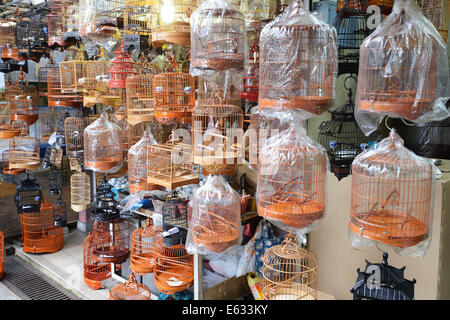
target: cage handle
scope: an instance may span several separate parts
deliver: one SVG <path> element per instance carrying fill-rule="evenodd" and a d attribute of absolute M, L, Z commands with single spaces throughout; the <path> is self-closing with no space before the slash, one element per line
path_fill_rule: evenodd
<path fill-rule="evenodd" d="M 168 72 L 174 69 L 175 69 L 177 73 L 179 71 L 178 66 L 178 64 L 175 58 L 173 56 L 172 58 L 169 62 L 168 66 L 166 67 L 165 71 Z"/>

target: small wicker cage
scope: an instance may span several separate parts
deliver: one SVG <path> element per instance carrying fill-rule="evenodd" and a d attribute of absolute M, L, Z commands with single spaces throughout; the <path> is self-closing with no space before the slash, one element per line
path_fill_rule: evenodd
<path fill-rule="evenodd" d="M 369 6 L 373 6 L 373 5 L 377 6 L 381 9 L 381 13 L 386 15 L 390 13 L 392 11 L 394 0 L 362 0 L 364 1 L 358 0 L 337 0 L 337 4 L 336 8 L 338 12 L 340 10 L 345 7 L 346 7 L 350 9 L 360 10 Z"/>
<path fill-rule="evenodd" d="M 26 171 L 25 169 L 10 169 L 9 164 L 9 154 L 10 154 L 9 150 L 4 150 L 2 153 L 2 173 L 8 175 L 18 175 Z"/>
<path fill-rule="evenodd" d="M 36 122 L 38 118 L 38 99 L 37 90 L 35 86 L 29 85 L 25 78 L 22 67 L 16 84 L 7 87 L 7 94 L 9 103 L 11 120 L 23 120 L 30 126 Z"/>
<path fill-rule="evenodd" d="M 81 107 L 83 102 L 83 96 L 79 93 L 68 90 L 62 90 L 61 88 L 67 86 L 61 83 L 69 83 L 71 80 L 68 74 L 61 75 L 58 68 L 55 68 L 47 71 L 47 79 L 48 103 L 49 107 Z"/>
<path fill-rule="evenodd" d="M 84 281 L 92 290 L 97 290 L 102 288 L 102 281 L 103 281 L 111 277 L 111 264 L 93 259 L 93 255 L 94 243 L 97 243 L 97 245 L 103 241 L 99 236 L 94 239 L 92 233 L 88 233 L 90 234 L 84 239 L 83 244 L 83 261 L 84 277 Z"/>
<path fill-rule="evenodd" d="M 288 234 L 282 244 L 271 247 L 264 253 L 263 262 L 263 271 L 262 296 L 263 300 L 318 300 L 318 259 L 312 251 L 301 248 L 298 243 L 297 237 L 292 234 Z"/>
<path fill-rule="evenodd" d="M 111 88 L 122 89 L 126 89 L 126 80 L 127 76 L 131 74 L 135 74 L 134 67 L 134 61 L 130 57 L 128 53 L 124 52 L 124 43 L 122 39 L 122 44 L 115 52 L 115 58 L 110 63 L 114 66 L 109 70 L 110 76 L 108 87 Z"/>
<path fill-rule="evenodd" d="M 96 119 L 92 117 L 69 117 L 64 121 L 66 152 L 69 157 L 82 159 L 84 152 L 84 129 L 90 125 Z"/>
<path fill-rule="evenodd" d="M 153 120 L 154 112 L 154 97 L 153 82 L 154 74 L 138 74 L 128 76 L 126 85 L 127 87 L 126 91 L 127 105 L 127 121 L 134 125 L 141 122 L 148 122 Z"/>
<path fill-rule="evenodd" d="M 4 235 L 2 231 L 0 229 L 0 280 L 3 278 L 4 274 Z"/>
<path fill-rule="evenodd" d="M 11 169 L 27 169 L 32 170 L 37 168 L 40 164 L 40 142 L 38 139 L 30 137 L 16 137 L 9 141 L 9 165 Z"/>
<path fill-rule="evenodd" d="M 144 275 L 148 273 L 153 273 L 155 264 L 155 260 L 154 247 L 155 242 L 160 235 L 162 231 L 162 229 L 153 225 L 152 219 L 147 219 L 142 227 L 135 229 L 131 235 L 131 242 L 130 267 L 133 272 L 138 275 Z"/>
<path fill-rule="evenodd" d="M 83 210 L 87 209 L 91 202 L 90 187 L 90 177 L 84 172 L 79 171 L 73 174 L 71 178 L 71 207 L 73 211 L 79 212 Z"/>
<path fill-rule="evenodd" d="M 195 107 L 195 79 L 188 73 L 183 73 L 178 71 L 178 66 L 176 60 L 172 59 L 170 62 L 168 69 L 171 70 L 175 70 L 175 72 L 167 72 L 155 75 L 153 80 L 154 96 L 154 113 L 155 119 L 162 123 L 167 124 L 175 120 L 179 122 L 190 123 L 192 109 Z"/>
<path fill-rule="evenodd" d="M 417 2 L 422 9 L 424 14 L 433 24 L 439 32 L 445 43 L 447 43 L 448 35 L 448 31 L 450 19 L 450 3 L 445 0 L 417 0 Z"/>
<path fill-rule="evenodd" d="M 58 45 L 59 46 L 64 46 L 65 44 L 63 32 L 63 26 L 64 28 L 62 12 L 63 10 L 62 0 L 54 0 L 52 6 L 50 7 L 51 11 L 47 16 L 48 26 L 48 44 L 50 47 Z"/>
<path fill-rule="evenodd" d="M 155 243 L 155 250 L 156 262 L 154 272 L 154 282 L 159 291 L 165 294 L 173 294 L 187 289 L 192 286 L 194 280 L 193 265 L 193 256 L 188 254 L 184 245 L 177 245 L 169 247 L 164 246 L 162 238 L 159 238 Z"/>
<path fill-rule="evenodd" d="M 145 285 L 138 283 L 134 274 L 131 274 L 127 280 L 123 283 L 119 284 L 115 286 L 110 290 L 110 294 L 109 299 L 112 300 L 151 300 L 151 293 L 149 289 Z"/>
<path fill-rule="evenodd" d="M 93 226 L 92 259 L 101 263 L 106 263 L 123 264 L 128 258 L 130 253 L 129 249 L 130 245 L 130 225 L 125 219 L 118 219 L 111 222 L 106 222 L 96 221 Z M 101 241 L 97 241 L 97 239 L 101 239 Z"/>

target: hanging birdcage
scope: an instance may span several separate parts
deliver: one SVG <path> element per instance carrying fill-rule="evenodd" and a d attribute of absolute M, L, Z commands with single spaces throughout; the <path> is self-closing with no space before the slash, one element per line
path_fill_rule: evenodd
<path fill-rule="evenodd" d="M 67 225 L 67 210 L 66 205 L 62 198 L 62 192 L 60 191 L 56 200 L 54 204 L 53 205 L 53 213 L 54 225 L 58 227 L 66 227 Z"/>
<path fill-rule="evenodd" d="M 131 274 L 128 279 L 128 280 L 123 283 L 119 284 L 115 286 L 110 290 L 110 294 L 109 299 L 112 300 L 151 300 L 151 293 L 149 289 L 144 285 L 137 282 L 134 274 Z"/>
<path fill-rule="evenodd" d="M 422 8 L 424 14 L 433 24 L 439 32 L 445 43 L 447 43 L 449 23 L 450 21 L 450 5 L 448 1 L 444 0 L 417 0 L 418 5 Z"/>
<path fill-rule="evenodd" d="M 51 11 L 47 16 L 48 26 L 48 45 L 51 47 L 57 45 L 61 46 L 65 46 L 64 36 L 63 31 L 64 26 L 63 21 L 63 17 L 62 13 L 63 7 L 62 0 L 54 0 L 52 6 L 50 7 Z"/>
<path fill-rule="evenodd" d="M 193 206 L 192 217 L 189 222 L 189 229 L 188 242 L 192 240 L 192 246 L 194 250 L 200 253 L 219 253 L 238 243 L 241 221 L 241 210 L 240 197 L 236 191 L 230 186 L 222 176 L 209 176 L 203 186 L 196 190 L 193 197 Z"/>
<path fill-rule="evenodd" d="M 181 244 L 185 244 L 188 230 L 188 221 L 187 200 L 181 199 L 178 195 L 169 198 L 162 206 L 163 234 L 163 242 L 164 246 L 168 247 Z"/>
<path fill-rule="evenodd" d="M 9 164 L 9 154 L 10 154 L 9 150 L 4 150 L 2 153 L 2 173 L 8 175 L 17 175 L 22 173 L 25 172 L 25 169 L 10 169 Z"/>
<path fill-rule="evenodd" d="M 144 275 L 148 273 L 153 273 L 155 264 L 155 260 L 154 245 L 157 238 L 161 236 L 162 229 L 153 225 L 153 222 L 149 217 L 145 222 L 143 226 L 134 230 L 131 236 L 131 242 L 130 267 L 133 272 L 138 275 Z"/>
<path fill-rule="evenodd" d="M 3 278 L 4 274 L 4 235 L 2 231 L 0 229 L 0 280 Z"/>
<path fill-rule="evenodd" d="M 47 22 L 42 18 L 49 12 L 43 13 L 39 13 L 33 9 L 29 11 L 31 16 L 27 17 L 20 18 L 17 23 L 15 36 L 16 38 L 16 45 L 20 51 L 31 52 L 39 52 L 43 53 L 48 41 L 47 32 Z"/>
<path fill-rule="evenodd" d="M 92 202 L 91 209 L 90 218 L 94 221 L 107 222 L 117 220 L 120 216 L 120 211 L 118 207 L 118 202 L 114 199 L 114 195 L 112 191 L 112 186 L 106 180 L 106 176 L 104 176 L 104 180 L 96 187 L 96 191 L 95 200 L 93 204 Z"/>
<path fill-rule="evenodd" d="M 94 238 L 91 232 L 84 240 L 83 243 L 83 275 L 84 281 L 92 290 L 97 290 L 102 288 L 102 282 L 107 279 L 111 277 L 111 264 L 106 262 L 102 262 L 97 260 L 93 258 L 93 254 L 94 244 L 101 244 L 103 240 L 99 237 Z"/>
<path fill-rule="evenodd" d="M 9 20 L 0 20 L 0 49 L 1 59 L 10 58 L 8 59 L 14 58 L 12 59 L 18 60 L 18 50 L 16 44 L 16 37 L 15 39 L 17 23 L 13 21 Z"/>
<path fill-rule="evenodd" d="M 83 79 L 83 65 L 85 61 L 84 54 L 81 50 L 77 49 L 76 51 L 76 55 L 73 60 L 65 61 L 67 60 L 59 62 L 60 81 L 61 91 L 74 94 L 83 94 L 83 81 L 80 79 Z"/>
<path fill-rule="evenodd" d="M 154 76 L 153 84 L 154 94 L 154 113 L 155 119 L 164 124 L 167 124 L 173 121 L 177 121 L 183 123 L 190 123 L 192 109 L 195 107 L 195 83 L 194 79 L 190 74 L 179 72 L 178 65 L 175 59 L 173 57 L 165 73 L 158 74 Z"/>
<path fill-rule="evenodd" d="M 39 96 L 46 97 L 48 94 L 47 75 L 48 71 L 57 68 L 58 70 L 58 65 L 54 63 L 52 55 L 48 64 L 44 66 L 38 67 L 37 71 L 38 77 L 38 92 Z"/>
<path fill-rule="evenodd" d="M 246 22 L 246 26 L 250 27 L 263 21 L 271 20 L 275 14 L 277 6 L 277 0 L 241 0 L 240 3 L 240 10 L 243 14 Z"/>
<path fill-rule="evenodd" d="M 122 89 L 126 89 L 126 79 L 128 75 L 135 74 L 134 67 L 134 61 L 130 57 L 128 53 L 124 52 L 124 45 L 123 40 L 121 45 L 115 52 L 115 58 L 110 63 L 114 66 L 109 70 L 110 78 L 108 86 L 110 88 Z"/>
<path fill-rule="evenodd" d="M 247 66 L 247 75 L 243 79 L 243 90 L 241 93 L 241 98 L 247 100 L 250 102 L 258 103 L 259 79 L 259 48 L 255 41 L 251 47 L 249 53 L 249 62 Z"/>
<path fill-rule="evenodd" d="M 124 0 L 99 0 L 95 1 L 89 0 L 79 0 L 79 7 L 80 12 L 79 19 L 79 32 L 82 37 L 86 37 L 94 39 L 100 39 L 102 40 L 114 37 L 119 31 L 120 23 L 123 18 Z"/>
<path fill-rule="evenodd" d="M 70 180 L 71 186 L 71 207 L 73 211 L 78 212 L 87 209 L 91 202 L 90 177 L 84 172 L 78 171 L 72 175 Z"/>
<path fill-rule="evenodd" d="M 11 120 L 22 120 L 26 122 L 30 126 L 36 122 L 38 118 L 38 99 L 36 87 L 28 84 L 28 81 L 25 80 L 25 76 L 21 67 L 20 73 L 17 79 L 17 83 L 15 85 L 11 85 L 7 87 L 7 94 L 9 103 Z"/>
<path fill-rule="evenodd" d="M 39 212 L 41 207 L 42 197 L 42 193 L 40 185 L 32 178 L 28 175 L 26 179 L 22 180 L 18 185 L 15 197 L 15 203 L 19 214 L 26 213 Z"/>
<path fill-rule="evenodd" d="M 66 113 L 64 110 L 57 110 L 56 108 L 52 108 L 48 107 L 46 112 L 40 115 L 40 124 L 41 132 L 40 136 L 41 138 L 41 142 L 45 142 L 49 140 L 50 136 L 55 132 L 60 132 L 61 134 L 64 127 L 64 124 Z"/>
<path fill-rule="evenodd" d="M 56 169 L 55 165 L 50 172 L 49 174 L 48 193 L 50 195 L 54 195 L 52 196 L 59 195 L 60 192 L 61 193 L 63 186 L 62 171 L 57 169 Z"/>
<path fill-rule="evenodd" d="M 64 122 L 65 136 L 66 150 L 67 156 L 82 159 L 84 152 L 84 129 L 97 119 L 93 117 L 68 117 Z"/>
<path fill-rule="evenodd" d="M 71 90 L 66 90 L 60 89 L 65 86 L 61 83 L 68 83 L 72 80 L 69 77 L 70 74 L 61 75 L 58 68 L 55 68 L 47 71 L 47 75 L 48 107 L 81 107 L 83 102 L 83 96 L 80 94 Z"/>
<path fill-rule="evenodd" d="M 376 6 L 380 9 L 380 13 L 384 14 L 386 15 L 390 13 L 393 7 L 394 0 L 337 0 L 337 7 L 336 5 L 337 12 L 341 10 L 342 8 L 346 7 L 349 9 L 361 10 L 364 6 L 367 9 L 368 6 Z"/>
<path fill-rule="evenodd" d="M 106 172 L 113 173 L 117 171 L 122 167 L 121 136 L 120 128 L 115 124 L 109 121 L 106 113 L 104 113 L 96 120 L 84 129 L 84 160 L 85 168 L 88 169 L 99 172 Z"/>
<path fill-rule="evenodd" d="M 271 247 L 265 251 L 263 259 L 263 267 L 262 300 L 318 300 L 318 259 L 312 251 L 300 247 L 296 236 L 292 234 L 288 234 L 282 244 Z"/>
<path fill-rule="evenodd" d="M 19 136 L 23 137 L 28 136 L 28 125 L 22 120 L 15 120 L 11 121 L 9 113 L 8 114 L 4 116 L 6 117 L 0 116 L 0 139 L 10 139 Z"/>
<path fill-rule="evenodd" d="M 111 61 L 109 61 L 107 54 L 104 48 L 100 47 L 99 51 L 94 58 L 94 60 L 87 60 L 83 61 L 82 66 L 82 78 L 79 80 L 81 83 L 85 94 L 92 90 L 95 91 L 99 91 L 102 85 L 99 83 L 106 79 L 109 79 L 109 70 L 112 66 Z"/>
<path fill-rule="evenodd" d="M 127 119 L 132 125 L 142 122 L 149 122 L 153 120 L 154 112 L 154 95 L 153 82 L 154 74 L 148 73 L 150 74 L 141 74 L 131 75 L 127 77 L 126 91 L 127 103 Z"/>
<path fill-rule="evenodd" d="M 246 47 L 245 22 L 242 14 L 237 7 L 224 0 L 209 0 L 203 2 L 191 16 L 191 61 L 190 70 L 192 75 L 196 76 L 203 75 L 205 71 L 211 70 L 222 71 L 232 69 L 243 70 L 245 57 Z"/>
<path fill-rule="evenodd" d="M 151 31 L 151 14 L 153 6 L 156 4 L 156 0 L 125 0 L 124 7 L 124 29 L 127 33 L 131 34 L 142 35 L 147 36 L 147 41 Z"/>
<path fill-rule="evenodd" d="M 33 253 L 51 253 L 59 251 L 63 245 L 63 229 L 54 225 L 52 205 L 43 202 L 37 212 L 25 213 L 21 214 L 22 234 L 22 243 L 24 252 Z"/>
<path fill-rule="evenodd" d="M 96 221 L 93 226 L 92 259 L 101 263 L 107 263 L 122 264 L 127 260 L 130 254 L 129 248 L 130 242 L 130 225 L 125 219 L 117 219 L 111 222 L 106 222 Z M 97 241 L 97 239 L 101 239 L 101 241 Z"/>
<path fill-rule="evenodd" d="M 40 142 L 38 139 L 30 137 L 16 137 L 11 139 L 9 143 L 9 165 L 11 169 L 25 169 L 32 170 L 37 168 L 40 164 Z"/>
<path fill-rule="evenodd" d="M 200 105 L 210 104 L 209 103 L 212 97 L 219 87 L 221 91 L 221 96 L 223 103 L 230 105 L 240 106 L 242 102 L 241 97 L 241 89 L 239 85 L 234 85 L 235 82 L 242 83 L 242 77 L 235 81 L 234 79 L 241 76 L 229 71 L 224 72 L 216 73 L 212 75 L 205 78 L 199 77 L 195 78 L 198 80 L 197 100 L 195 104 Z"/>
<path fill-rule="evenodd" d="M 168 247 L 164 246 L 162 238 L 158 238 L 155 244 L 155 254 L 156 262 L 154 270 L 154 283 L 159 291 L 165 294 L 173 294 L 187 289 L 192 286 L 194 280 L 193 265 L 193 256 L 188 254 L 184 245 L 176 245 Z"/>
<path fill-rule="evenodd" d="M 431 219 L 433 172 L 432 166 L 427 160 L 417 156 L 403 146 L 403 140 L 392 130 L 389 137 L 380 142 L 376 147 L 365 151 L 355 158 L 352 167 L 352 194 L 350 220 L 350 229 L 354 236 L 383 243 L 398 248 L 404 248 L 416 245 L 429 237 Z"/>

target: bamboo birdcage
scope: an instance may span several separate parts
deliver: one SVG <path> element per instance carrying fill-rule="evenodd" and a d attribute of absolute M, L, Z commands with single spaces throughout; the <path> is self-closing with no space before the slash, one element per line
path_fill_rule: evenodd
<path fill-rule="evenodd" d="M 9 163 L 10 169 L 25 169 L 32 170 L 37 168 L 40 164 L 40 142 L 38 139 L 30 137 L 16 137 L 10 140 L 9 147 Z"/>
<path fill-rule="evenodd" d="M 153 273 L 155 264 L 155 260 L 154 245 L 157 238 L 161 236 L 162 229 L 153 225 L 153 222 L 149 217 L 145 222 L 143 226 L 134 230 L 131 236 L 131 241 L 130 248 L 131 246 L 130 261 L 130 267 L 133 272 L 138 275 L 144 275 L 148 273 Z"/>
<path fill-rule="evenodd" d="M 4 274 L 4 235 L 2 231 L 0 229 L 0 280 L 3 278 Z"/>
<path fill-rule="evenodd" d="M 9 164 L 9 154 L 10 154 L 9 150 L 4 150 L 2 153 L 2 173 L 8 175 L 18 175 L 26 171 L 24 170 L 26 169 L 10 169 Z"/>
<path fill-rule="evenodd" d="M 41 142 L 46 142 L 54 132 L 62 132 L 64 125 L 65 118 L 66 114 L 63 110 L 58 110 L 55 108 L 51 108 L 49 107 L 46 112 L 40 115 L 40 123 L 41 133 L 40 131 Z"/>
<path fill-rule="evenodd" d="M 108 86 L 110 88 L 122 89 L 126 89 L 126 79 L 128 75 L 135 74 L 134 67 L 134 61 L 132 60 L 127 52 L 124 52 L 124 43 L 122 39 L 122 44 L 115 52 L 115 58 L 110 63 L 114 66 L 109 70 L 110 78 Z"/>
<path fill-rule="evenodd" d="M 153 84 L 154 94 L 154 118 L 165 125 L 173 121 L 184 123 L 190 123 L 192 109 L 195 107 L 195 79 L 188 73 L 183 73 L 178 71 L 178 65 L 174 57 L 170 62 L 168 68 L 165 73 L 158 74 L 154 76 Z M 176 72 L 166 72 L 174 70 Z"/>
<path fill-rule="evenodd" d="M 111 277 L 111 264 L 109 263 L 99 261 L 93 258 L 94 241 L 98 244 L 102 242 L 101 238 L 97 236 L 94 240 L 92 233 L 88 233 L 90 234 L 84 239 L 83 244 L 83 275 L 84 281 L 92 290 L 97 290 L 102 288 L 102 281 L 103 281 Z"/>
<path fill-rule="evenodd" d="M 262 281 L 262 300 L 318 300 L 318 268 L 319 266 L 317 258 L 313 252 L 300 247 L 296 236 L 292 234 L 288 234 L 282 244 L 271 247 L 265 251 L 263 259 Z"/>
<path fill-rule="evenodd" d="M 47 75 L 48 107 L 81 107 L 83 100 L 83 96 L 77 92 L 70 90 L 63 90 L 62 87 L 66 87 L 71 80 L 69 76 L 71 74 L 60 74 L 58 67 L 47 71 Z"/>
<path fill-rule="evenodd" d="M 62 79 L 65 81 L 61 81 L 61 88 L 62 92 L 70 92 L 76 94 L 82 94 L 83 88 L 83 83 L 81 79 L 83 78 L 83 65 L 85 61 L 84 54 L 81 50 L 77 49 L 75 58 L 73 60 L 65 61 L 61 61 L 59 64 L 60 79 Z"/>
<path fill-rule="evenodd" d="M 197 78 L 198 82 L 197 105 L 202 105 L 209 104 L 211 97 L 219 87 L 222 92 L 221 96 L 223 100 L 223 103 L 231 105 L 240 106 L 242 102 L 241 97 L 241 89 L 237 86 L 230 82 L 230 77 L 231 79 L 235 76 L 230 72 L 222 72 L 211 75 L 205 78 L 199 77 Z M 240 81 L 240 79 L 236 81 Z"/>
<path fill-rule="evenodd" d="M 109 299 L 112 300 L 151 300 L 151 293 L 149 289 L 145 285 L 138 283 L 134 274 L 131 274 L 127 280 L 123 283 L 119 284 L 115 286 L 110 290 L 110 294 Z"/>
<path fill-rule="evenodd" d="M 82 37 L 102 38 L 115 35 L 119 30 L 118 20 L 122 18 L 123 14 L 124 0 L 98 0 L 94 1 L 90 0 L 80 0 L 79 3 L 80 12 L 79 23 L 79 32 Z"/>
<path fill-rule="evenodd" d="M 25 213 L 21 214 L 22 234 L 22 243 L 24 252 L 33 253 L 51 253 L 59 251 L 63 245 L 63 228 L 54 225 L 54 222 L 52 210 L 52 205 L 47 203 L 42 203 L 41 206 L 40 211 L 31 213 Z"/>
<path fill-rule="evenodd" d="M 142 122 L 148 122 L 153 120 L 154 114 L 154 93 L 153 84 L 154 74 L 150 73 L 146 74 L 137 74 L 128 76 L 126 85 L 127 87 L 126 91 L 127 105 L 127 119 L 132 125 Z"/>
<path fill-rule="evenodd" d="M 350 217 L 350 229 L 352 233 L 362 238 L 377 241 L 398 248 L 404 248 L 414 246 L 429 237 L 431 219 L 433 172 L 432 165 L 426 160 L 417 156 L 403 146 L 403 140 L 392 131 L 390 136 L 382 141 L 377 148 L 367 150 L 355 158 L 352 167 L 352 195 Z"/>
<path fill-rule="evenodd" d="M 107 263 L 122 264 L 127 260 L 130 254 L 129 248 L 130 246 L 130 225 L 125 219 L 118 219 L 111 222 L 106 222 L 96 221 L 93 226 L 92 259 L 101 263 Z M 97 241 L 97 239 L 101 239 L 101 241 Z"/>
<path fill-rule="evenodd" d="M 125 0 L 124 7 L 124 30 L 128 33 L 138 34 L 143 35 L 149 36 L 151 32 L 151 11 L 154 4 L 156 4 L 156 0 Z"/>
<path fill-rule="evenodd" d="M 0 20 L 0 47 L 1 57 L 2 59 L 7 57 L 7 48 L 10 47 L 15 47 L 16 52 L 15 56 L 17 57 L 18 55 L 18 51 L 16 45 L 16 41 L 15 37 L 17 24 L 13 21 L 7 20 Z M 11 58 L 13 57 L 8 57 Z"/>
<path fill-rule="evenodd" d="M 54 225 L 58 227 L 66 227 L 67 225 L 67 208 L 65 203 L 62 198 L 62 192 L 61 189 L 56 200 L 54 204 L 53 205 L 53 213 Z"/>
<path fill-rule="evenodd" d="M 38 52 L 42 53 L 48 44 L 47 20 L 46 15 L 50 13 L 49 7 L 45 4 L 37 9 L 32 8 L 27 12 L 17 19 L 16 34 L 15 33 L 16 40 L 16 44 L 20 51 L 29 53 L 34 52 Z"/>
<path fill-rule="evenodd" d="M 51 11 L 47 16 L 48 26 L 48 45 L 51 47 L 56 45 L 63 46 L 65 45 L 64 37 L 63 32 L 64 25 L 63 24 L 63 16 L 62 14 L 63 8 L 62 0 L 54 0 L 52 6 L 50 7 Z"/>
<path fill-rule="evenodd" d="M 196 11 L 191 15 L 191 70 L 215 70 L 222 71 L 230 69 L 243 69 L 244 65 L 246 44 L 245 25 L 244 17 L 237 7 L 233 6 L 227 1 L 210 0 L 202 3 Z"/>
<path fill-rule="evenodd" d="M 381 9 L 381 13 L 386 15 L 390 13 L 392 11 L 394 0 L 362 0 L 364 1 L 358 0 L 337 0 L 337 4 L 336 8 L 337 12 L 343 8 L 345 6 L 350 9 L 361 10 L 362 8 L 366 8 L 366 10 L 368 6 L 377 6 Z"/>
<path fill-rule="evenodd" d="M 243 13 L 246 24 L 248 26 L 259 23 L 263 21 L 270 20 L 275 14 L 277 6 L 277 0 L 241 0 L 240 3 L 240 11 Z"/>
<path fill-rule="evenodd" d="M 447 43 L 448 35 L 448 31 L 450 19 L 450 3 L 446 0 L 417 0 L 418 5 L 422 8 L 424 14 L 433 24 L 439 32 L 445 43 Z"/>
<path fill-rule="evenodd" d="M 83 158 L 84 150 L 84 129 L 90 125 L 96 119 L 92 117 L 69 117 L 64 121 L 66 152 L 69 157 L 78 158 L 80 159 Z"/>
<path fill-rule="evenodd" d="M 155 254 L 156 262 L 154 270 L 154 283 L 160 292 L 167 294 L 173 294 L 187 289 L 192 286 L 194 280 L 193 265 L 193 256 L 188 254 L 184 245 L 177 245 L 169 247 L 164 246 L 162 237 L 159 237 L 155 243 Z"/>
<path fill-rule="evenodd" d="M 84 172 L 80 170 L 72 175 L 70 180 L 71 188 L 71 207 L 75 212 L 79 212 L 83 210 L 87 209 L 91 202 L 90 181 L 90 177 Z"/>
<path fill-rule="evenodd" d="M 48 64 L 44 66 L 40 67 L 39 66 L 37 70 L 38 78 L 38 92 L 39 96 L 43 96 L 44 97 L 48 95 L 48 90 L 47 77 L 48 71 L 53 69 L 58 68 L 58 65 L 54 63 L 52 55 Z"/>
<path fill-rule="evenodd" d="M 259 96 L 259 108 L 300 109 L 310 114 L 317 115 L 321 114 L 332 106 L 334 98 L 334 90 L 337 71 L 337 52 L 336 33 L 333 27 L 325 23 L 303 8 L 300 0 L 295 0 L 278 19 L 274 21 L 262 30 L 260 41 Z"/>
<path fill-rule="evenodd" d="M 28 131 L 29 129 L 27 123 L 22 120 L 15 120 L 11 121 L 10 118 L 9 114 L 4 116 L 6 117 L 0 116 L 0 139 L 10 139 L 19 136 L 23 137 L 28 136 Z"/>
<path fill-rule="evenodd" d="M 25 78 L 22 67 L 16 83 L 7 87 L 7 94 L 9 103 L 11 120 L 23 120 L 30 126 L 36 122 L 38 118 L 38 101 L 37 90 L 35 86 L 29 85 Z"/>
<path fill-rule="evenodd" d="M 83 90 L 85 93 L 92 90 L 97 91 L 101 91 L 102 84 L 98 83 L 105 79 L 109 79 L 109 70 L 111 67 L 111 61 L 109 61 L 105 49 L 101 47 L 95 57 L 95 60 L 85 60 L 82 64 L 82 78 L 79 80 L 82 84 Z"/>

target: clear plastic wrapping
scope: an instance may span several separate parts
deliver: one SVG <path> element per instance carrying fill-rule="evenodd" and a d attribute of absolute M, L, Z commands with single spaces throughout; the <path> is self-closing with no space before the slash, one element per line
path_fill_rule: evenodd
<path fill-rule="evenodd" d="M 309 117 L 321 114 L 332 106 L 334 99 L 334 94 L 338 67 L 337 34 L 335 28 L 319 19 L 318 17 L 302 7 L 301 1 L 295 0 L 283 13 L 265 26 L 261 32 L 260 41 L 259 101 L 259 108 L 299 109 L 303 111 L 304 117 Z"/>
<path fill-rule="evenodd" d="M 376 130 L 385 116 L 396 118 L 403 118 L 419 123 L 442 120 L 450 115 L 445 105 L 450 96 L 448 62 L 446 46 L 439 33 L 430 21 L 425 17 L 415 1 L 409 0 L 397 0 L 394 5 L 393 11 L 376 29 L 373 33 L 364 40 L 360 50 L 360 60 L 357 99 L 355 116 L 361 129 L 367 135 Z"/>
<path fill-rule="evenodd" d="M 216 175 L 212 175 L 207 177 L 206 183 L 194 193 L 193 200 L 193 212 L 189 224 L 189 228 L 186 245 L 186 248 L 190 254 L 195 252 L 203 254 L 224 252 L 231 247 L 238 244 L 240 239 L 241 212 L 240 205 L 240 197 L 236 191 L 228 184 L 223 176 Z"/>
<path fill-rule="evenodd" d="M 378 242 L 389 246 L 400 255 L 418 256 L 423 257 L 428 249 L 431 233 L 435 178 L 439 173 L 431 162 L 415 154 L 403 146 L 403 140 L 392 130 L 389 137 L 357 156 L 352 164 L 352 194 L 349 227 L 349 236 L 351 244 L 356 247 L 373 245 Z"/>

